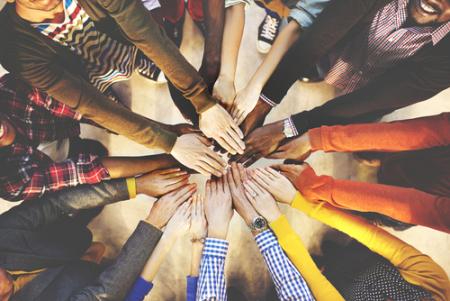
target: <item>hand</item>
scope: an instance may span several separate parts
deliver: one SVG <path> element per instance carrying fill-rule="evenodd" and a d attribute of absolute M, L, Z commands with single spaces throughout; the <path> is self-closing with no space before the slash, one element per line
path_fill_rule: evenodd
<path fill-rule="evenodd" d="M 235 154 L 237 153 L 242 154 L 244 150 L 245 146 L 244 142 L 242 141 L 243 135 L 239 128 L 225 109 L 221 105 L 217 104 L 200 114 L 199 127 L 206 136 L 215 140 L 225 149 L 231 154 Z"/>
<path fill-rule="evenodd" d="M 295 160 L 302 161 L 306 160 L 312 152 L 312 148 L 309 137 L 309 133 L 306 133 L 301 136 L 291 140 L 287 143 L 283 144 L 273 153 L 268 156 L 269 158 L 276 159 L 291 159 Z"/>
<path fill-rule="evenodd" d="M 191 202 L 187 201 L 178 207 L 171 219 L 169 221 L 164 232 L 165 234 L 175 238 L 179 237 L 183 235 L 188 232 L 191 221 L 191 206 L 192 208 Z"/>
<path fill-rule="evenodd" d="M 271 194 L 255 182 L 250 180 L 244 181 L 245 192 L 248 199 L 257 212 L 261 215 L 270 223 L 278 219 L 281 214 L 280 210 Z"/>
<path fill-rule="evenodd" d="M 253 110 L 249 113 L 240 126 L 244 134 L 244 136 L 246 136 L 256 128 L 262 126 L 264 122 L 265 118 L 272 108 L 270 105 L 263 101 L 259 99 L 256 105 Z"/>
<path fill-rule="evenodd" d="M 303 171 L 309 167 L 310 166 L 306 163 L 305 163 L 297 165 L 298 164 L 281 164 L 273 165 L 272 168 L 281 172 L 285 177 L 289 179 L 291 183 L 295 183 L 296 179 L 300 176 Z"/>
<path fill-rule="evenodd" d="M 293 184 L 284 176 L 270 167 L 260 168 L 253 170 L 250 174 L 252 179 L 262 187 L 266 190 L 271 193 L 274 198 L 279 202 L 287 204 L 290 204 L 294 198 L 297 191 Z"/>
<path fill-rule="evenodd" d="M 274 123 L 269 124 L 257 129 L 250 134 L 246 139 L 247 146 L 245 152 L 238 160 L 239 163 L 243 163 L 246 167 L 250 165 L 259 159 L 268 155 L 275 151 L 278 147 L 280 143 L 285 137 L 283 130 L 284 128 L 283 121 L 279 121 Z"/>
<path fill-rule="evenodd" d="M 238 93 L 234 101 L 231 111 L 231 115 L 238 125 L 242 123 L 249 113 L 254 109 L 258 102 L 260 95 L 261 90 L 254 89 L 248 86 L 240 91 Z"/>
<path fill-rule="evenodd" d="M 193 198 L 191 209 L 191 223 L 190 230 L 191 238 L 196 240 L 206 238 L 207 232 L 207 224 L 205 215 L 204 210 L 204 197 L 196 193 Z"/>
<path fill-rule="evenodd" d="M 246 171 L 240 163 L 239 165 L 233 162 L 230 170 L 226 173 L 227 181 L 229 185 L 233 203 L 234 207 L 240 216 L 243 218 L 247 225 L 250 225 L 253 221 L 259 215 L 248 200 L 245 194 L 245 190 L 242 182 L 248 179 Z"/>
<path fill-rule="evenodd" d="M 228 110 L 230 110 L 233 104 L 234 100 L 236 96 L 236 92 L 235 88 L 234 81 L 226 79 L 223 77 L 219 76 L 214 85 L 213 92 L 213 96 L 217 98 L 224 107 Z"/>
<path fill-rule="evenodd" d="M 204 175 L 208 176 L 212 174 L 219 177 L 225 172 L 225 168 L 227 164 L 222 157 L 209 148 L 211 144 L 206 138 L 196 134 L 186 134 L 177 138 L 174 146 L 171 152 L 172 156 L 184 165 L 199 172 Z"/>
<path fill-rule="evenodd" d="M 191 197 L 195 193 L 196 189 L 196 184 L 191 184 L 183 187 L 175 191 L 169 193 L 165 195 L 155 202 L 146 220 L 150 224 L 159 229 L 164 227 L 180 205 Z"/>
<path fill-rule="evenodd" d="M 229 224 L 233 214 L 231 192 L 230 194 L 229 186 L 224 177 L 219 179 L 207 181 L 205 191 L 205 213 L 208 224 L 208 237 L 211 237 L 221 239 L 225 239 L 228 231 Z"/>
<path fill-rule="evenodd" d="M 161 170 L 156 170 L 147 174 L 141 176 L 136 179 L 136 185 L 138 193 L 143 193 L 150 196 L 154 197 L 158 197 L 186 185 L 189 179 L 189 174 L 185 171 L 181 171 L 180 168 L 173 168 L 169 169 Z"/>

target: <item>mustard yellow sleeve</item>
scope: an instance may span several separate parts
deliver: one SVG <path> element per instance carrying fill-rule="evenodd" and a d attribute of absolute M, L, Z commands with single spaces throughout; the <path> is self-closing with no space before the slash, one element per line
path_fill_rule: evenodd
<path fill-rule="evenodd" d="M 372 251 L 382 256 L 388 260 L 397 268 L 404 279 L 410 283 L 421 287 L 430 292 L 435 300 L 450 300 L 450 282 L 444 270 L 428 256 L 422 253 L 410 245 L 382 229 L 367 222 L 364 218 L 353 215 L 343 210 L 338 209 L 324 202 L 315 202 L 306 200 L 298 191 L 291 205 L 291 206 L 324 223 L 350 236 L 366 246 Z"/>
<path fill-rule="evenodd" d="M 134 199 L 135 198 L 137 194 L 136 179 L 133 177 L 131 177 L 126 179 L 127 189 L 128 187 L 129 197 L 130 199 Z"/>
<path fill-rule="evenodd" d="M 271 228 L 277 237 L 280 245 L 291 261 L 303 277 L 307 283 L 316 300 L 321 301 L 326 301 L 331 300 L 335 301 L 344 300 L 344 299 L 333 285 L 328 281 L 315 264 L 300 238 L 290 225 L 286 217 L 283 215 L 275 221 L 269 224 Z"/>

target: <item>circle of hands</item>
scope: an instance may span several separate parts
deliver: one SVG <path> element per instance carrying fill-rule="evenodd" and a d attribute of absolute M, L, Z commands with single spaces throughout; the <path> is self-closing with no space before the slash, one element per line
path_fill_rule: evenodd
<path fill-rule="evenodd" d="M 249 226 L 255 217 L 262 216 L 270 223 L 278 219 L 281 213 L 277 203 L 289 204 L 295 197 L 296 189 L 292 183 L 308 165 L 297 165 L 281 164 L 263 168 L 247 169 L 243 165 L 233 162 L 230 167 L 222 177 L 208 180 L 206 184 L 204 194 L 198 193 L 196 184 L 189 184 L 185 182 L 176 189 L 163 195 L 160 199 L 156 201 L 146 220 L 158 228 L 166 227 L 164 234 L 176 237 L 181 236 L 189 232 L 192 240 L 200 240 L 208 237 L 222 239 L 226 238 L 230 222 L 235 210 Z"/>

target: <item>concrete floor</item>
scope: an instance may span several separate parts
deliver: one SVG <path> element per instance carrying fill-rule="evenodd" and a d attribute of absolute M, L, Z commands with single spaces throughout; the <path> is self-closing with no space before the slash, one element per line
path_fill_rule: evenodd
<path fill-rule="evenodd" d="M 249 300 L 272 300 L 271 296 L 273 291 L 272 284 L 266 268 L 249 231 L 236 213 L 232 221 L 229 234 L 230 248 L 226 266 L 228 286 L 237 289 Z M 108 245 L 107 257 L 115 256 L 140 219 L 146 216 L 154 200 L 140 195 L 136 200 L 124 202 L 109 206 L 101 214 L 91 225 L 96 240 L 102 241 Z M 120 92 L 124 97 L 131 100 L 133 110 L 150 118 L 170 124 L 183 122 L 183 118 L 172 103 L 166 85 L 157 85 L 139 76 L 135 76 L 126 84 L 122 85 Z M 179 240 L 158 273 L 152 293 L 146 300 L 160 301 L 167 300 L 184 300 L 185 278 L 189 270 L 190 260 L 190 245 L 188 237 Z M 278 120 L 291 114 L 320 105 L 333 97 L 334 89 L 326 84 L 298 84 L 293 86 L 283 103 L 269 115 L 267 122 Z M 252 4 L 246 11 L 246 26 L 240 53 L 236 83 L 237 90 L 245 85 L 263 58 L 256 50 L 256 40 L 257 28 L 264 15 L 263 10 Z M 395 232 L 396 235 L 430 256 L 450 274 L 450 235 L 422 227 L 415 227 L 404 232 Z M 375 180 L 374 171 L 357 164 L 349 154 L 326 154 L 317 152 L 307 160 L 315 169 L 317 173 L 331 175 L 338 178 L 371 181 Z M 101 130 L 87 126 L 82 129 L 82 136 L 98 139 L 107 145 L 112 155 L 134 156 L 151 154 L 151 151 L 123 137 L 110 135 Z M 294 210 L 283 208 L 293 225 L 312 252 L 317 252 L 321 239 L 330 229 Z M 434 114 L 450 110 L 450 88 L 427 101 L 395 112 L 384 118 L 387 120 L 403 119 Z M 185 29 L 185 38 L 181 50 L 195 66 L 199 66 L 201 59 L 200 53 L 203 46 L 201 35 L 188 19 Z M 193 176 L 192 181 L 202 184 L 206 180 L 201 176 Z M 273 163 L 268 160 L 262 160 L 255 165 L 264 166 Z M 0 211 L 12 206 L 4 201 L 0 206 Z"/>

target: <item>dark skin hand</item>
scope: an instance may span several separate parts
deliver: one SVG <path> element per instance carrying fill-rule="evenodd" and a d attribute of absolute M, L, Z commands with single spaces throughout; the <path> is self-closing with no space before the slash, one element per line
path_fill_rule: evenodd
<path fill-rule="evenodd" d="M 265 118 L 269 113 L 271 111 L 272 107 L 265 102 L 259 99 L 255 107 L 247 116 L 241 125 L 241 129 L 244 135 L 245 137 L 255 129 L 262 126 L 264 122 Z"/>
<path fill-rule="evenodd" d="M 245 141 L 246 147 L 244 154 L 236 159 L 238 163 L 243 163 L 246 167 L 252 164 L 262 157 L 265 157 L 276 151 L 281 143 L 285 138 L 283 130 L 284 128 L 283 122 L 282 120 L 264 126 L 255 130 L 249 135 L 247 137 Z"/>

